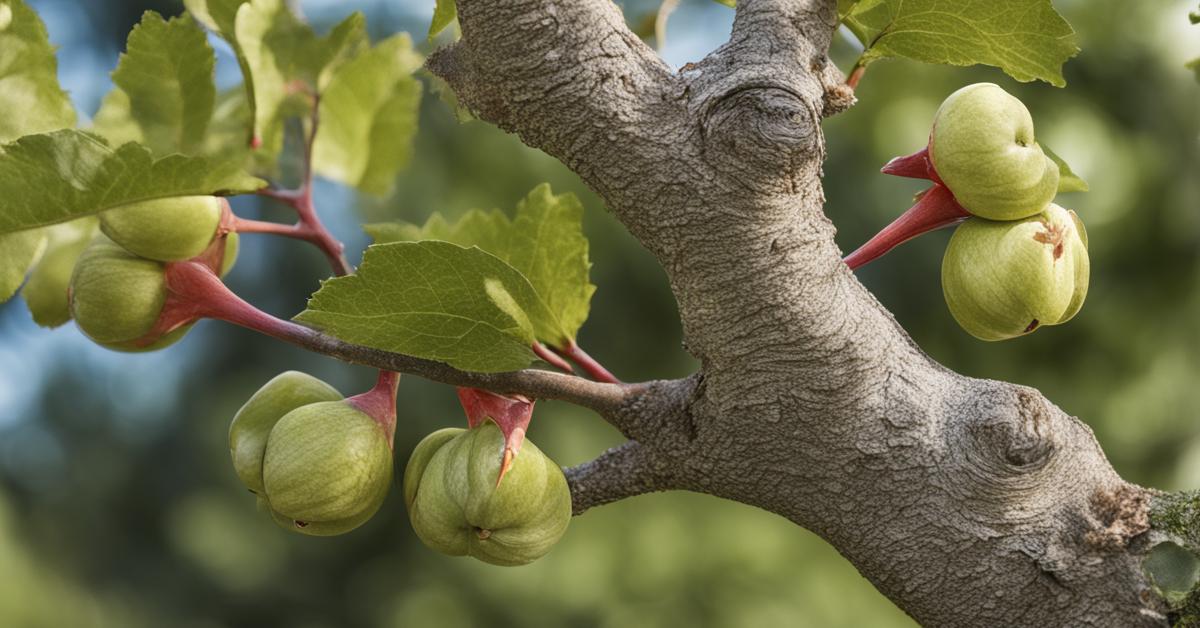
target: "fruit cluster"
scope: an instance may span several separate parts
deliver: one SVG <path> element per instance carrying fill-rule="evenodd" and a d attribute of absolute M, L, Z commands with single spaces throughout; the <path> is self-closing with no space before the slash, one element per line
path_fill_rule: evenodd
<path fill-rule="evenodd" d="M 257 496 L 259 503 L 280 526 L 306 534 L 321 536 L 343 534 L 370 520 L 385 500 L 392 478 L 392 436 L 388 427 L 342 397 L 333 387 L 310 375 L 290 370 L 276 377 L 257 391 L 235 415 L 229 430 L 229 446 L 236 473 L 246 487 Z"/>
<path fill-rule="evenodd" d="M 292 371 L 277 376 L 256 392 L 236 414 L 229 430 L 229 445 L 235 471 L 245 486 L 256 495 L 259 504 L 281 527 L 304 534 L 323 536 L 342 534 L 360 526 L 380 510 L 392 481 L 392 444 L 395 421 L 395 383 L 381 375 L 381 384 L 372 391 L 346 400 L 333 387 L 310 375 Z M 468 555 L 495 565 L 522 565 L 545 555 L 564 534 L 571 517 L 571 497 L 562 469 L 527 439 L 516 456 L 505 458 L 506 440 L 496 422 L 486 421 L 471 429 L 445 428 L 421 440 L 410 457 L 404 476 L 404 497 L 414 531 L 428 547 L 452 556 Z M 503 475 L 499 472 L 506 462 L 509 466 Z"/>
<path fill-rule="evenodd" d="M 61 225 L 62 238 L 52 237 L 49 250 L 29 280 L 26 293 L 33 315 L 40 323 L 54 326 L 73 318 L 84 333 L 99 345 L 122 351 L 148 351 L 168 346 L 181 338 L 190 327 L 190 321 L 168 326 L 162 316 L 168 301 L 166 264 L 197 258 L 223 277 L 235 262 L 238 249 L 237 233 L 226 233 L 219 228 L 222 216 L 227 214 L 227 202 L 217 197 L 196 196 L 152 200 L 116 207 L 100 214 L 97 234 L 95 221 Z"/>
<path fill-rule="evenodd" d="M 855 269 L 912 237 L 943 226 L 958 225 L 943 259 L 942 280 L 944 296 L 954 318 L 969 334 L 984 340 L 1001 340 L 1024 335 L 1044 326 L 1065 323 L 1078 312 L 1088 292 L 1089 270 L 1086 233 L 1078 215 L 1051 202 L 1059 190 L 1060 168 L 1035 140 L 1032 118 L 1024 104 L 995 84 L 983 83 L 966 86 L 947 97 L 936 114 L 927 148 L 913 155 L 895 159 L 882 169 L 884 173 L 931 180 L 934 184 L 907 213 L 845 260 Z"/>

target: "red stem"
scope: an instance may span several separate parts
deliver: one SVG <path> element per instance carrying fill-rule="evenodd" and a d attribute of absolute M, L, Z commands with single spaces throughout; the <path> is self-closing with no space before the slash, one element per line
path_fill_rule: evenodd
<path fill-rule="evenodd" d="M 313 198 L 313 181 L 314 177 L 313 152 L 320 121 L 319 109 L 320 99 L 318 95 L 313 95 L 310 133 L 305 143 L 301 187 L 297 190 L 283 190 L 267 189 L 259 190 L 258 194 L 284 203 L 292 207 L 298 215 L 299 222 L 294 231 L 278 230 L 258 224 L 258 228 L 265 229 L 259 233 L 272 233 L 303 239 L 316 245 L 327 257 L 335 274 L 341 276 L 352 274 L 354 270 L 344 255 L 344 245 L 333 236 L 320 220 L 317 214 Z M 253 230 L 257 221 L 246 221 Z"/>
<path fill-rule="evenodd" d="M 555 348 L 555 351 L 569 359 L 577 365 L 595 381 L 616 384 L 621 384 L 620 380 L 575 343 L 571 342 L 566 349 Z"/>
<path fill-rule="evenodd" d="M 947 188 L 938 183 L 922 194 L 917 203 L 858 249 L 843 259 L 852 270 L 856 269 L 885 254 L 897 246 L 922 234 L 961 222 L 971 215 L 959 205 Z"/>
<path fill-rule="evenodd" d="M 538 358 L 548 363 L 566 373 L 574 374 L 574 370 L 571 364 L 539 342 L 535 341 L 532 346 L 532 350 Z"/>
<path fill-rule="evenodd" d="M 396 422 L 396 401 L 400 375 L 392 371 L 380 370 L 376 384 L 371 390 L 347 399 L 348 403 L 373 418 L 384 430 L 388 437 L 389 447 L 393 444 Z"/>
<path fill-rule="evenodd" d="M 856 90 L 866 70 L 866 66 L 861 57 L 855 64 L 846 80 L 846 85 L 850 87 L 852 90 Z"/>

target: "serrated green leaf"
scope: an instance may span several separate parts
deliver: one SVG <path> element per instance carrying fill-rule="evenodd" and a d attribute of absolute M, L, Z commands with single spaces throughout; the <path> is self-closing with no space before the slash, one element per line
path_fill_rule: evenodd
<path fill-rule="evenodd" d="M 1086 181 L 1073 172 L 1067 162 L 1043 144 L 1041 144 L 1042 148 L 1046 155 L 1052 159 L 1058 167 L 1060 172 L 1060 176 L 1058 188 L 1058 193 L 1073 192 L 1085 192 L 1089 191 L 1089 187 Z"/>
<path fill-rule="evenodd" d="M 1054 9 L 1049 0 L 1012 0 L 1005 2 L 957 2 L 950 0 L 861 0 L 850 12 L 844 23 L 864 44 L 863 62 L 888 57 L 903 57 L 929 63 L 965 66 L 979 64 L 996 66 L 1017 80 L 1025 82 L 1039 79 L 1060 87 L 1065 85 L 1061 67 L 1071 57 L 1079 52 L 1074 31 Z"/>
<path fill-rule="evenodd" d="M 477 248 L 466 249 L 445 241 L 379 244 L 368 248 L 357 274 L 326 281 L 296 320 L 315 327 L 342 340 L 374 348 L 442 362 L 460 369 L 478 372 L 499 372 L 525 368 L 535 359 L 531 349 L 534 336 L 531 319 L 548 317 L 532 286 L 520 273 L 496 257 Z"/>
<path fill-rule="evenodd" d="M 465 246 L 477 246 L 503 260 L 525 276 L 552 317 L 549 321 L 533 318 L 537 339 L 556 347 L 565 348 L 574 342 L 579 329 L 586 320 L 595 288 L 589 281 L 588 242 L 582 231 L 583 206 L 573 194 L 554 196 L 548 184 L 541 184 L 518 204 L 515 218 L 511 221 L 499 210 L 470 212 L 456 223 L 449 223 L 436 213 L 421 227 L 403 223 L 384 223 L 365 226 L 367 232 L 378 242 L 413 240 L 442 240 Z"/>
<path fill-rule="evenodd" d="M 53 46 L 49 42 L 46 28 L 36 13 L 21 0 L 3 0 L 0 4 L 8 13 L 7 23 L 0 27 L 0 143 L 8 142 L 24 135 L 44 132 L 76 126 L 76 115 L 68 96 L 60 87 L 57 78 L 57 63 Z"/>
<path fill-rule="evenodd" d="M 113 149 L 97 136 L 77 130 L 62 130 L 50 133 L 26 136 L 0 150 L 0 234 L 23 230 L 66 221 L 132 202 L 176 196 L 239 193 L 247 193 L 264 187 L 266 183 L 244 173 L 239 162 L 225 158 L 172 155 L 156 160 L 145 146 L 129 144 Z"/>
<path fill-rule="evenodd" d="M 235 28 L 237 41 L 246 61 L 246 81 L 252 95 L 250 102 L 253 115 L 253 134 L 263 159 L 270 159 L 279 153 L 283 140 L 283 119 L 287 116 L 290 100 L 301 114 L 308 109 L 312 94 L 317 92 L 331 80 L 333 71 L 363 48 L 366 42 L 365 19 L 358 12 L 333 29 L 327 37 L 320 37 L 306 24 L 293 14 L 282 0 L 252 0 L 238 9 Z"/>
<path fill-rule="evenodd" d="M 156 13 L 147 11 L 129 35 L 126 52 L 122 55 L 113 76 L 115 87 L 106 98 L 95 118 L 95 130 L 113 142 L 137 141 L 150 147 L 156 156 L 174 153 L 194 154 L 201 151 L 215 104 L 214 68 L 215 57 L 203 31 L 190 20 L 179 18 L 166 21 Z"/>
<path fill-rule="evenodd" d="M 384 41 L 372 49 L 347 62 L 334 72 L 321 99 L 321 124 L 314 150 L 314 168 L 319 174 L 376 195 L 386 195 L 391 192 L 396 174 L 411 159 L 411 142 L 416 132 L 421 86 L 412 74 L 421 66 L 422 58 L 413 51 L 411 41 L 405 33 Z"/>
<path fill-rule="evenodd" d="M 184 0 L 185 7 L 196 20 L 223 38 L 232 48 L 244 79 L 243 84 L 246 105 L 249 111 L 253 112 L 255 108 L 255 97 L 253 83 L 250 79 L 250 65 L 236 37 L 236 17 L 240 7 L 251 0 Z M 249 145 L 253 132 L 253 126 L 247 126 L 244 133 L 244 143 Z"/>
<path fill-rule="evenodd" d="M 189 13 L 205 26 L 220 35 L 228 41 L 234 43 L 234 31 L 236 16 L 239 8 L 251 0 L 184 0 L 184 4 Z"/>
<path fill-rule="evenodd" d="M 0 304 L 11 298 L 21 286 L 29 269 L 36 264 L 46 245 L 46 237 L 43 229 L 32 230 L 0 235 Z"/>

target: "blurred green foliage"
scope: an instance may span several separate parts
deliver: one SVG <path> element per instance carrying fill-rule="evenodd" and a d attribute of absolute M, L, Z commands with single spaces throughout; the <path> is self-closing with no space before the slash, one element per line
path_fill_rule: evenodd
<path fill-rule="evenodd" d="M 232 472 L 226 449 L 227 423 L 241 403 L 267 379 L 286 368 L 310 371 L 351 394 L 369 387 L 373 375 L 224 325 L 203 324 L 178 346 L 156 356 L 117 356 L 86 344 L 71 327 L 48 333 L 33 326 L 19 301 L 0 308 L 0 592 L 0 626 L 286 626 L 290 627 L 645 626 L 912 626 L 823 541 L 772 514 L 694 494 L 647 495 L 598 509 L 576 519 L 552 554 L 527 568 L 504 569 L 438 555 L 418 544 L 395 491 L 374 521 L 344 538 L 316 539 L 284 533 L 260 515 Z M 934 67 L 900 60 L 874 63 L 860 85 L 858 106 L 827 123 L 826 209 L 844 250 L 852 249 L 906 208 L 920 184 L 877 174 L 883 162 L 923 146 L 936 105 L 953 90 L 973 81 L 995 81 L 1028 103 L 1040 137 L 1091 183 L 1091 193 L 1064 195 L 1058 202 L 1079 212 L 1089 227 L 1093 275 L 1090 299 L 1073 322 L 1006 343 L 981 343 L 958 329 L 943 304 L 937 279 L 947 232 L 908 243 L 858 274 L 930 355 L 959 372 L 1033 385 L 1091 425 L 1120 473 L 1132 481 L 1167 489 L 1200 487 L 1200 255 L 1200 90 L 1183 63 L 1199 54 L 1200 40 L 1186 22 L 1191 2 L 1055 2 L 1079 33 L 1083 53 L 1066 65 L 1067 89 L 1015 83 L 995 69 Z M 471 208 L 510 207 L 542 180 L 583 198 L 598 290 L 579 341 L 620 376 L 632 380 L 686 375 L 695 365 L 682 349 L 675 306 L 661 270 L 566 167 L 484 123 L 458 124 L 451 109 L 427 92 L 413 165 L 402 175 L 393 197 L 378 201 L 324 185 L 321 210 L 353 247 L 366 244 L 357 221 L 422 220 L 436 209 L 454 217 Z M 83 59 L 110 70 L 127 32 L 144 8 L 178 13 L 178 2 L 48 0 L 32 3 L 50 22 L 52 38 L 75 60 L 63 69 L 66 88 L 81 90 Z M 264 309 L 286 316 L 298 312 L 326 269 L 320 255 L 296 243 L 251 236 L 230 285 Z M 529 437 L 562 464 L 579 463 L 620 441 L 618 434 L 587 413 L 562 403 L 543 403 Z M 451 388 L 407 378 L 402 382 L 397 465 L 425 433 L 463 421 Z M 313 20 L 336 20 L 352 9 L 366 10 L 376 40 L 400 29 L 423 34 L 434 0 L 304 2 Z M 693 0 L 674 15 L 670 40 L 700 54 L 719 45 L 731 15 L 724 6 Z M 835 62 L 848 69 L 857 53 L 842 37 L 835 48 Z M 246 214 L 285 220 L 281 209 L 241 203 Z M 652 2 L 624 2 L 632 21 L 653 9 Z M 62 27 L 64 16 L 81 10 L 84 26 Z M 93 112 L 98 95 L 76 95 Z"/>

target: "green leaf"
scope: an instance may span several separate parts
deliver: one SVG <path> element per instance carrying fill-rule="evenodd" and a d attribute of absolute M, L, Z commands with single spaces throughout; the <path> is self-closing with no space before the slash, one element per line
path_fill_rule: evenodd
<path fill-rule="evenodd" d="M 1085 192 L 1089 191 L 1089 187 L 1086 181 L 1073 172 L 1068 164 L 1058 155 L 1042 143 L 1042 148 L 1046 155 L 1052 159 L 1058 167 L 1060 172 L 1060 178 L 1058 188 L 1058 193 L 1073 192 Z"/>
<path fill-rule="evenodd" d="M 367 232 L 378 242 L 409 240 L 442 240 L 465 246 L 477 246 L 503 260 L 527 277 L 551 318 L 544 320 L 533 317 L 537 339 L 562 349 L 574 343 L 577 332 L 587 318 L 595 287 L 589 280 L 588 242 L 582 231 L 583 206 L 573 194 L 554 196 L 548 184 L 541 184 L 518 204 L 515 217 L 511 222 L 500 210 L 470 212 L 453 225 L 436 213 L 421 227 L 400 223 L 385 223 L 365 226 Z"/>
<path fill-rule="evenodd" d="M 29 269 L 36 264 L 46 246 L 45 230 L 38 229 L 0 235 L 0 303 L 9 300 L 21 286 Z"/>
<path fill-rule="evenodd" d="M 428 36 L 432 38 L 449 26 L 457 17 L 457 10 L 455 0 L 437 0 L 433 16 L 429 30 Z"/>
<path fill-rule="evenodd" d="M 94 134 L 73 130 L 62 130 L 46 134 L 26 136 L 0 150 L 0 234 L 53 224 L 96 213 L 124 204 L 158 198 L 193 195 L 247 193 L 264 187 L 266 183 L 244 173 L 239 162 L 220 157 L 200 157 L 172 155 L 156 160 L 145 146 L 129 143 L 114 150 Z"/>
<path fill-rule="evenodd" d="M 68 287 L 74 267 L 81 254 L 99 230 L 99 220 L 92 215 L 83 218 L 32 231 L 18 232 L 9 236 L 0 236 L 0 239 L 23 234 L 44 232 L 46 237 L 46 251 L 31 270 L 21 293 L 35 323 L 43 327 L 57 327 L 69 321 L 71 317 L 68 300 Z"/>
<path fill-rule="evenodd" d="M 231 43 L 235 43 L 234 32 L 237 13 L 242 4 L 247 4 L 250 0 L 184 0 L 184 4 L 189 13 L 205 26 L 220 35 Z"/>
<path fill-rule="evenodd" d="M 444 241 L 379 244 L 369 247 L 357 274 L 325 281 L 296 320 L 315 327 L 345 341 L 387 351 L 443 362 L 460 369 L 478 372 L 499 372 L 525 368 L 535 359 L 531 349 L 534 338 L 532 319 L 547 316 L 532 286 L 520 273 L 493 255 L 476 248 L 467 249 Z"/>
<path fill-rule="evenodd" d="M 1060 87 L 1066 85 L 1060 67 L 1079 51 L 1073 29 L 1054 9 L 1049 0 L 1012 0 L 1005 2 L 948 2 L 944 0 L 860 0 L 847 17 L 845 23 L 864 45 L 863 61 L 867 63 L 884 57 L 902 57 L 924 62 L 964 66 L 979 64 L 996 66 L 1017 80 L 1024 82 L 1039 79 Z"/>
<path fill-rule="evenodd" d="M 736 0 L 714 0 L 717 2 L 724 5 L 732 8 L 736 6 Z"/>
<path fill-rule="evenodd" d="M 411 140 L 416 135 L 421 85 L 412 75 L 422 64 L 422 58 L 413 51 L 411 41 L 405 33 L 391 38 L 344 64 L 333 74 L 321 99 L 321 124 L 314 150 L 314 167 L 317 173 L 373 194 L 386 195 L 391 192 L 396 174 L 411 158 Z"/>
<path fill-rule="evenodd" d="M 358 12 L 333 29 L 327 37 L 320 37 L 289 10 L 283 0 L 252 0 L 239 8 L 236 20 L 236 39 L 246 61 L 246 81 L 252 95 L 250 101 L 253 114 L 253 136 L 261 145 L 260 152 L 267 160 L 278 154 L 283 142 L 283 121 L 289 111 L 302 113 L 307 109 L 311 94 L 319 92 L 331 79 L 333 70 L 353 56 L 366 44 L 365 19 Z M 294 108 L 288 106 L 290 101 L 294 102 Z"/>
<path fill-rule="evenodd" d="M 76 126 L 76 115 L 68 96 L 60 87 L 57 78 L 57 63 L 53 46 L 49 42 L 46 28 L 36 13 L 21 0 L 4 0 L 0 7 L 8 16 L 0 28 L 0 143 L 9 142 L 24 135 L 39 133 Z"/>
<path fill-rule="evenodd" d="M 146 12 L 130 34 L 126 50 L 113 74 L 114 90 L 109 93 L 96 117 L 95 130 L 114 142 L 138 141 L 148 146 L 157 155 L 176 153 L 194 154 L 201 151 L 213 111 L 216 95 L 214 83 L 214 53 L 207 41 L 205 33 L 190 20 L 177 18 L 167 21 L 154 12 Z"/>

